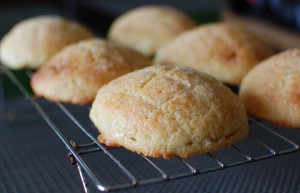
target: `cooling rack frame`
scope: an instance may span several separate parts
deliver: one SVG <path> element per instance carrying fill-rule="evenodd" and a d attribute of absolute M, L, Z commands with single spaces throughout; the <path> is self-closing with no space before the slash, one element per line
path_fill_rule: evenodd
<path fill-rule="evenodd" d="M 85 193 L 90 192 L 89 187 L 91 182 L 99 191 L 105 192 L 130 188 L 157 183 L 165 181 L 172 180 L 219 170 L 237 166 L 266 159 L 294 152 L 299 151 L 299 142 L 294 141 L 268 127 L 264 122 L 261 122 L 252 118 L 249 118 L 250 130 L 256 127 L 281 141 L 282 143 L 289 144 L 285 148 L 278 150 L 271 147 L 263 140 L 254 136 L 249 135 L 246 140 L 252 141 L 266 151 L 266 153 L 259 156 L 252 156 L 247 153 L 235 144 L 228 149 L 235 152 L 241 156 L 243 160 L 231 162 L 225 162 L 219 158 L 218 153 L 213 152 L 205 154 L 216 163 L 214 167 L 202 168 L 200 169 L 196 167 L 187 159 L 175 158 L 188 169 L 188 171 L 172 175 L 169 174 L 165 171 L 150 158 L 139 154 L 139 156 L 152 166 L 160 175 L 152 178 L 139 180 L 123 164 L 123 163 L 110 152 L 113 150 L 99 143 L 95 136 L 88 132 L 80 122 L 62 103 L 52 103 L 55 105 L 76 125 L 79 130 L 90 139 L 90 143 L 78 144 L 73 140 L 68 140 L 60 129 L 38 102 L 40 100 L 31 94 L 12 72 L 12 71 L 0 65 L 0 70 L 4 72 L 8 77 L 21 92 L 27 100 L 31 102 L 36 110 L 46 122 L 67 148 L 67 153 L 70 159 L 72 165 L 76 165 L 83 187 Z M 81 157 L 86 154 L 95 153 L 102 152 L 102 155 L 107 157 L 112 160 L 113 164 L 120 169 L 129 181 L 123 183 L 112 185 L 105 184 L 99 179 Z M 33 71 L 25 71 L 25 73 L 29 78 Z M 85 109 L 90 107 L 81 107 Z"/>

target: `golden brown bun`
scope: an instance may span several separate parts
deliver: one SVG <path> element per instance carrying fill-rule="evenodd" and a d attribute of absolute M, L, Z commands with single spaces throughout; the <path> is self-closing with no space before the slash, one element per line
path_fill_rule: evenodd
<path fill-rule="evenodd" d="M 114 42 L 131 48 L 144 54 L 148 56 L 153 56 L 156 50 L 160 47 L 167 42 L 172 39 L 176 36 L 184 31 L 189 29 L 195 26 L 195 23 L 186 15 L 178 10 L 170 7 L 164 6 L 144 6 L 132 10 L 122 15 L 114 21 L 109 31 L 109 38 Z"/>
<path fill-rule="evenodd" d="M 151 61 L 143 55 L 132 50 L 125 48 L 116 46 L 113 44 L 100 39 L 89 39 L 68 46 L 54 56 L 48 63 L 43 66 L 32 76 L 31 85 L 34 92 L 38 96 L 43 97 L 49 100 L 68 103 L 79 104 L 90 104 L 94 99 L 99 88 L 113 79 L 119 76 L 140 68 L 151 65 Z"/>
<path fill-rule="evenodd" d="M 118 78 L 112 81 L 100 89 L 93 103 L 90 113 L 90 118 L 98 129 L 100 133 L 97 140 L 109 146 L 122 146 L 132 151 L 148 156 L 170 158 L 174 156 L 187 157 L 197 154 L 204 153 L 220 149 L 231 145 L 246 136 L 248 132 L 248 126 L 246 113 L 242 103 L 236 95 L 219 81 L 205 74 L 189 68 L 184 68 L 164 65 L 166 66 L 153 66 L 142 69 Z"/>
<path fill-rule="evenodd" d="M 24 20 L 14 26 L 4 37 L 0 46 L 0 57 L 3 64 L 12 69 L 31 68 L 37 68 L 46 62 L 56 53 L 69 44 L 85 39 L 93 37 L 93 35 L 84 27 L 74 22 L 69 21 L 57 16 L 39 16 Z"/>
<path fill-rule="evenodd" d="M 219 80 L 231 84 L 238 85 L 247 72 L 255 65 L 262 60 L 274 53 L 274 50 L 268 45 L 247 32 L 241 28 L 237 26 L 225 23 L 214 23 L 212 24 L 207 24 L 188 31 L 180 35 L 161 48 L 158 52 L 155 58 L 155 62 L 162 64 L 171 64 L 188 66 L 213 76 Z"/>
<path fill-rule="evenodd" d="M 239 94 L 246 107 L 248 114 L 257 118 L 264 119 L 284 127 L 300 128 L 300 49 L 291 49 L 278 54 L 264 61 L 251 70 L 244 78 L 241 84 Z"/>

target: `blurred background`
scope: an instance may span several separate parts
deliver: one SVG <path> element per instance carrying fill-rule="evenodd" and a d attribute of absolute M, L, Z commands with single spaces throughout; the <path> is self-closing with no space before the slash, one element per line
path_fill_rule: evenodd
<path fill-rule="evenodd" d="M 0 0 L 0 38 L 11 29 L 11 27 L 19 21 L 32 16 L 50 14 L 58 14 L 70 19 L 77 20 L 91 29 L 94 33 L 100 37 L 105 37 L 108 29 L 114 19 L 123 13 L 133 8 L 148 4 L 163 5 L 169 5 L 179 9 L 187 13 L 199 24 L 222 20 L 233 21 L 260 35 L 262 34 L 262 38 L 275 43 L 276 46 L 284 48 L 291 47 L 300 47 L 300 41 L 299 33 L 300 29 L 300 0 L 212 0 L 208 1 L 192 0 L 174 0 L 170 1 L 166 0 Z M 257 21 L 265 22 L 256 26 Z M 278 39 L 283 39 L 278 43 Z M 251 21 L 247 20 L 251 17 Z"/>
<path fill-rule="evenodd" d="M 100 36 L 105 36 L 107 29 L 115 18 L 126 11 L 132 8 L 148 4 L 165 5 L 171 5 L 187 13 L 200 23 L 214 21 L 218 19 L 221 8 L 223 4 L 223 0 L 212 0 L 208 1 L 190 0 L 186 1 L 178 0 L 174 0 L 170 1 L 166 0 L 54 0 L 50 1 L 44 0 L 0 0 L 0 23 L 2 28 L 0 30 L 0 36 L 2 36 L 17 22 L 21 20 L 32 16 L 44 14 L 58 14 L 71 19 L 76 19 L 90 28 L 97 34 Z M 11 14 L 13 13 L 19 13 L 17 14 Z"/>

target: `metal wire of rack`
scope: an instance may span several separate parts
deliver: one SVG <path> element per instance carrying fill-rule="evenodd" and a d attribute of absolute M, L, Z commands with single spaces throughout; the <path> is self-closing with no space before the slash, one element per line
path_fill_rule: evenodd
<path fill-rule="evenodd" d="M 147 157 L 130 152 L 124 148 L 109 148 L 99 143 L 95 134 L 92 134 L 91 129 L 97 129 L 82 124 L 80 118 L 76 117 L 71 109 L 66 104 L 47 102 L 58 107 L 62 113 L 66 115 L 76 126 L 88 139 L 87 143 L 78 144 L 72 139 L 68 140 L 64 134 L 40 103 L 38 99 L 33 96 L 10 70 L 0 66 L 2 70 L 22 93 L 26 99 L 30 101 L 38 112 L 65 145 L 72 164 L 77 166 L 84 190 L 86 193 L 90 192 L 89 185 L 91 183 L 100 191 L 110 191 L 128 188 L 191 176 L 219 170 L 261 160 L 293 152 L 299 151 L 300 139 L 299 130 L 289 130 L 283 134 L 283 130 L 287 131 L 287 129 L 277 127 L 268 123 L 249 118 L 250 133 L 247 138 L 226 149 L 201 155 L 186 159 L 179 158 L 175 158 L 168 160 Z M 96 161 L 95 154 L 101 159 L 101 164 L 95 164 Z M 26 75 L 30 77 L 32 72 L 27 70 Z M 89 110 L 89 107 L 83 106 L 82 109 Z M 139 169 L 146 170 L 142 175 Z M 108 176 L 111 176 L 108 180 Z"/>

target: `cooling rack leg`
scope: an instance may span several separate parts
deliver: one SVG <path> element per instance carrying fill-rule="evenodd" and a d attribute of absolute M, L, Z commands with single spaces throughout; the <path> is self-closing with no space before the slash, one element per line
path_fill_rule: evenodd
<path fill-rule="evenodd" d="M 84 174 L 80 165 L 78 163 L 76 164 L 78 169 L 81 180 L 84 188 L 85 193 L 89 193 L 88 185 Z"/>
<path fill-rule="evenodd" d="M 72 166 L 73 165 L 77 164 L 76 165 L 79 172 L 80 177 L 84 190 L 85 193 L 89 193 L 90 192 L 88 188 L 88 184 L 85 176 L 81 166 L 80 165 L 77 161 L 76 159 L 70 151 L 68 154 L 69 159 L 70 158 Z M 70 143 L 74 149 L 76 151 L 77 151 L 77 147 L 74 141 L 72 140 L 71 139 Z"/>

